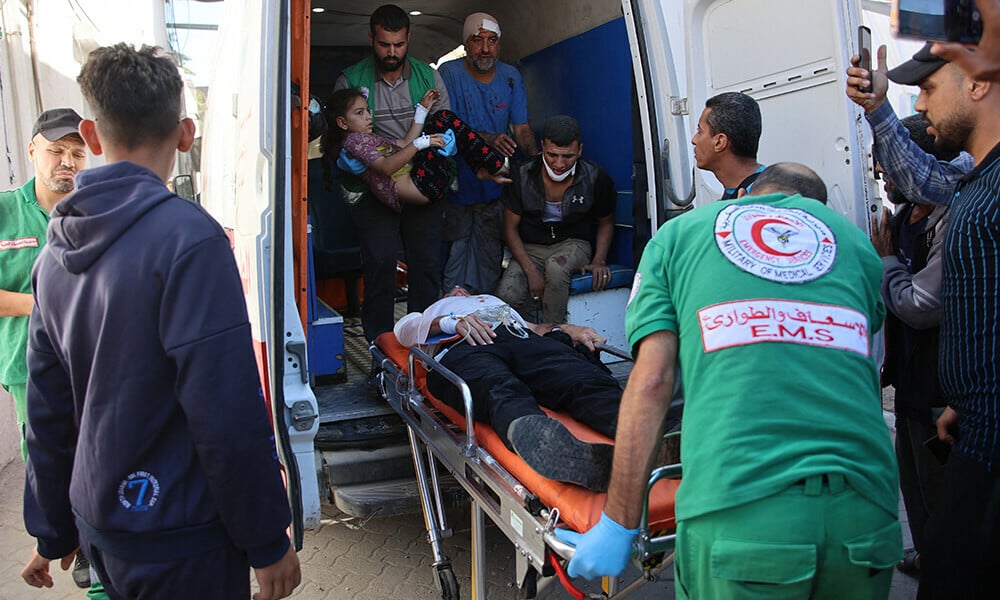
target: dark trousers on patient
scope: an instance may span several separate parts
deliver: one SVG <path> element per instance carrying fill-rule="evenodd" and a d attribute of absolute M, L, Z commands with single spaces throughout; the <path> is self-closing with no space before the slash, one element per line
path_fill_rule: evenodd
<path fill-rule="evenodd" d="M 458 155 L 465 160 L 474 171 L 482 168 L 493 174 L 501 170 L 505 157 L 488 145 L 486 141 L 454 113 L 448 110 L 441 110 L 428 117 L 423 129 L 424 134 L 440 134 L 450 129 L 454 132 Z M 439 153 L 437 148 L 432 147 L 417 152 L 412 161 L 411 179 L 422 194 L 432 201 L 444 198 L 454 174 L 454 168 L 449 159 Z"/>
<path fill-rule="evenodd" d="M 984 465 L 953 450 L 945 467 L 938 504 L 928 524 L 926 549 L 921 555 L 921 577 L 918 599 L 984 599 L 997 597 L 996 573 L 1000 563 L 1000 471 L 995 467 L 992 472 Z"/>
<path fill-rule="evenodd" d="M 607 436 L 614 438 L 622 389 L 612 376 L 571 347 L 555 339 L 530 333 L 525 340 L 510 333 L 502 324 L 492 345 L 472 346 L 463 342 L 454 344 L 441 360 L 442 364 L 464 379 L 469 386 L 473 400 L 473 416 L 476 421 L 489 423 L 507 446 L 512 447 L 506 433 L 512 421 L 526 415 L 544 414 L 539 405 L 567 414 Z M 430 392 L 464 415 L 463 401 L 458 389 L 432 370 L 427 378 Z"/>

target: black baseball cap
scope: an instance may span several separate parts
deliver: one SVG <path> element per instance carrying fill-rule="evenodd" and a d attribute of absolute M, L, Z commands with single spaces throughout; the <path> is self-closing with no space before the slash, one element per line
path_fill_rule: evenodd
<path fill-rule="evenodd" d="M 893 82 L 904 85 L 917 85 L 949 61 L 931 53 L 932 42 L 927 42 L 911 59 L 888 71 L 888 78 Z"/>
<path fill-rule="evenodd" d="M 54 142 L 70 134 L 78 134 L 78 127 L 83 118 L 75 111 L 69 108 L 57 108 L 44 111 L 35 122 L 31 137 L 41 134 L 47 141 Z"/>

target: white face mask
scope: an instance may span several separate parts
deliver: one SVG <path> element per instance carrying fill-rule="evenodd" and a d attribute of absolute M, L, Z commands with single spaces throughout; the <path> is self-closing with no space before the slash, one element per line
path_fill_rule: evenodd
<path fill-rule="evenodd" d="M 543 164 L 547 172 L 549 177 L 555 182 L 562 182 L 567 178 L 575 174 L 576 164 L 570 169 L 566 171 L 560 175 L 555 173 L 548 164 L 543 155 L 542 160 Z"/>

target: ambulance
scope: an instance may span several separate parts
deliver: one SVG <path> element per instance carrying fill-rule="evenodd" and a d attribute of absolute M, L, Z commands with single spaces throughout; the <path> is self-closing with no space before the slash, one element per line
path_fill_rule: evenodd
<path fill-rule="evenodd" d="M 371 364 L 351 364 L 348 347 L 366 344 L 356 318 L 361 291 L 358 231 L 338 190 L 324 184 L 320 158 L 310 158 L 309 117 L 329 94 L 341 69 L 370 54 L 368 17 L 380 2 L 353 0 L 244 0 L 227 2 L 205 119 L 199 200 L 229 232 L 244 286 L 260 373 L 262 399 L 269 406 L 293 515 L 296 547 L 301 547 L 303 530 L 319 525 L 322 503 L 332 500 L 341 511 L 365 517 L 419 510 L 404 427 L 368 384 Z M 764 164 L 785 161 L 802 162 L 820 174 L 829 188 L 829 205 L 865 230 L 879 206 L 872 165 L 870 131 L 859 109 L 844 96 L 844 76 L 864 14 L 887 15 L 889 2 L 850 0 L 521 0 L 470 2 L 458 0 L 397 0 L 411 16 L 409 54 L 432 65 L 461 45 L 463 19 L 471 12 L 485 11 L 496 17 L 502 29 L 500 60 L 518 66 L 526 86 L 531 124 L 537 135 L 546 117 L 569 113 L 581 123 L 585 156 L 603 165 L 615 182 L 618 195 L 612 262 L 634 269 L 646 241 L 668 219 L 721 197 L 721 186 L 711 174 L 695 168 L 690 139 L 706 99 L 724 91 L 744 92 L 759 101 L 764 119 L 758 160 Z M 576 294 L 570 305 L 570 321 L 589 323 L 624 346 L 623 317 L 629 286 L 620 289 Z M 406 292 L 401 264 L 400 295 Z"/>

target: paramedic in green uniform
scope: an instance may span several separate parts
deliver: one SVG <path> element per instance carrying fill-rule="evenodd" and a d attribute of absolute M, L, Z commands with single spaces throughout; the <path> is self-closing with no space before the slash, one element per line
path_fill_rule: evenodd
<path fill-rule="evenodd" d="M 27 457 L 24 443 L 26 368 L 26 344 L 28 320 L 33 304 L 30 278 L 32 267 L 45 242 L 49 215 L 53 207 L 74 189 L 74 179 L 77 172 L 85 166 L 86 154 L 85 144 L 77 131 L 81 118 L 73 109 L 59 108 L 44 111 L 35 122 L 27 149 L 36 175 L 20 188 L 0 193 L 0 384 L 13 396 L 21 441 L 22 459 Z"/>
<path fill-rule="evenodd" d="M 684 475 L 676 500 L 675 588 L 678 598 L 887 598 L 895 562 L 902 557 L 896 470 L 890 435 L 883 420 L 878 377 L 870 352 L 872 336 L 882 325 L 884 310 L 879 291 L 882 264 L 863 231 L 818 201 L 827 193 L 817 175 L 802 165 L 779 162 L 761 173 L 750 197 L 701 207 L 666 223 L 646 247 L 637 272 L 626 317 L 627 336 L 636 360 L 621 405 L 610 489 L 601 521 L 585 534 L 560 534 L 578 548 L 568 570 L 574 576 L 617 575 L 626 565 L 638 525 L 646 483 L 670 398 L 675 363 L 683 366 L 686 403 L 681 438 Z"/>

